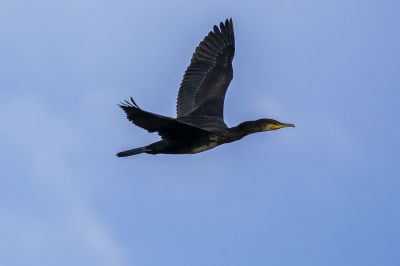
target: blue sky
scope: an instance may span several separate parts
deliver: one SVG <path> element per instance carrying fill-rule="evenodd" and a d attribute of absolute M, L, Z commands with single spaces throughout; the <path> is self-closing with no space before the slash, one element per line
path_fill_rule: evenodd
<path fill-rule="evenodd" d="M 231 265 L 274 266 L 398 265 L 400 258 L 400 212 L 399 127 L 400 41 L 400 2 L 392 0 L 372 1 L 341 0 L 267 1 L 108 1 L 35 1 L 3 0 L 0 4 L 0 148 L 0 264 L 6 266 L 45 265 L 111 265 L 170 266 Z M 243 140 L 196 155 L 170 156 L 145 155 L 121 159 L 114 156 L 115 152 L 151 143 L 159 138 L 129 124 L 117 103 L 132 96 L 143 109 L 170 116 L 175 116 L 175 103 L 178 87 L 195 47 L 215 24 L 229 17 L 234 19 L 236 37 L 235 74 L 226 98 L 225 119 L 232 126 L 246 120 L 268 117 L 296 124 L 296 128 L 249 136 Z"/>

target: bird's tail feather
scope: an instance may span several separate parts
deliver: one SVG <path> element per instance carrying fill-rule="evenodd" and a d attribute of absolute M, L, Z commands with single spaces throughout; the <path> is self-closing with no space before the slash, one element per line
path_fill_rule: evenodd
<path fill-rule="evenodd" d="M 137 148 L 124 151 L 117 153 L 116 156 L 121 157 L 125 157 L 139 154 L 147 152 L 146 151 L 146 147 L 139 147 L 141 148 Z"/>

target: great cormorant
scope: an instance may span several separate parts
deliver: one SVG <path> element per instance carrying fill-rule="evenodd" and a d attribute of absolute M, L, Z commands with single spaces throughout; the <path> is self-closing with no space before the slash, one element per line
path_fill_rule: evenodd
<path fill-rule="evenodd" d="M 125 112 L 129 120 L 137 126 L 141 127 L 152 133 L 156 132 L 161 136 L 161 140 L 146 146 L 124 151 L 117 154 L 119 158 L 143 153 L 154 154 L 190 154 L 202 152 L 223 144 L 239 140 L 252 133 L 274 130 L 286 127 L 294 127 L 294 124 L 282 123 L 272 119 L 261 119 L 253 121 L 247 121 L 230 128 L 224 123 L 223 112 L 225 95 L 230 82 L 233 77 L 232 61 L 235 53 L 235 44 L 232 18 L 220 23 L 218 28 L 216 24 L 196 49 L 192 57 L 191 62 L 184 75 L 183 81 L 180 86 L 177 101 L 177 118 L 171 118 L 142 110 L 132 98 L 119 105 Z"/>

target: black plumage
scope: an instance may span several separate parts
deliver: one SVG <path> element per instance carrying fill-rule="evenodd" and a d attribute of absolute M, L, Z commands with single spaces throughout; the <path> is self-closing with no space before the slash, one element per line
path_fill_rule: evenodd
<path fill-rule="evenodd" d="M 120 105 L 127 115 L 128 119 L 136 125 L 143 128 L 152 133 L 156 132 L 161 136 L 161 140 L 146 146 L 118 153 L 117 156 L 122 157 L 143 153 L 156 154 L 162 153 L 167 154 L 175 154 L 198 153 L 215 147 L 222 144 L 238 140 L 249 134 L 265 131 L 274 130 L 285 127 L 294 127 L 294 124 L 286 124 L 270 119 L 262 119 L 244 122 L 235 127 L 228 128 L 224 121 L 223 109 L 226 91 L 233 77 L 232 63 L 235 52 L 235 41 L 232 18 L 220 23 L 219 27 L 215 26 L 213 28 L 196 49 L 192 57 L 191 62 L 184 75 L 183 80 L 180 86 L 177 101 L 177 118 L 172 118 L 148 112 L 141 109 L 131 97 L 131 102 L 126 101 Z"/>

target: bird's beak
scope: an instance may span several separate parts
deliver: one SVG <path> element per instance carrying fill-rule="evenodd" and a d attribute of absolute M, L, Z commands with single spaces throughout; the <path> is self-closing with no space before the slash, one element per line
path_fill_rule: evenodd
<path fill-rule="evenodd" d="M 295 128 L 295 125 L 290 123 L 281 123 L 280 127 L 281 126 L 283 128 L 290 127 Z"/>
<path fill-rule="evenodd" d="M 280 123 L 276 124 L 271 124 L 267 125 L 266 131 L 267 130 L 275 130 L 288 127 L 293 127 L 294 129 L 295 125 L 294 124 L 286 123 Z"/>

